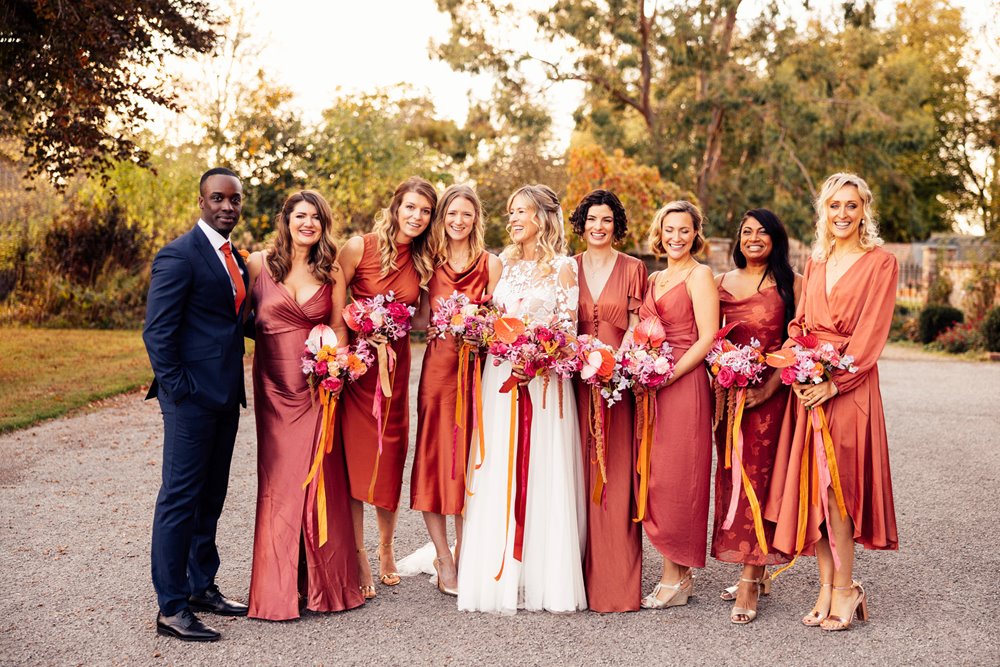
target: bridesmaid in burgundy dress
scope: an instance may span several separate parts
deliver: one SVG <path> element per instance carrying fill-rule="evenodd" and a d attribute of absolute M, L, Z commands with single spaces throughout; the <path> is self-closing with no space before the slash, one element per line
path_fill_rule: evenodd
<path fill-rule="evenodd" d="M 774 544 L 783 551 L 817 555 L 820 588 L 814 608 L 801 621 L 831 631 L 848 630 L 856 613 L 862 621 L 868 617 L 865 591 L 853 578 L 855 541 L 869 549 L 896 550 L 898 544 L 884 411 L 880 393 L 877 361 L 887 341 L 895 303 L 899 263 L 892 254 L 882 250 L 871 190 L 863 179 L 853 174 L 837 173 L 828 178 L 816 200 L 816 237 L 811 258 L 806 266 L 801 299 L 788 331 L 791 336 L 810 334 L 853 357 L 857 372 L 837 371 L 831 380 L 817 384 L 794 385 L 779 438 L 778 452 L 765 517 L 776 522 Z M 815 458 L 804 452 L 813 435 L 808 410 L 822 406 L 828 422 L 847 518 L 840 517 L 833 487 L 827 486 L 829 517 L 814 494 L 815 484 L 800 484 L 800 469 L 804 460 L 815 472 Z"/>
<path fill-rule="evenodd" d="M 372 412 L 378 370 L 374 367 L 357 382 L 347 385 L 340 402 L 339 431 L 344 445 L 352 502 L 352 512 L 362 586 L 366 599 L 376 595 L 364 542 L 363 525 L 364 502 L 375 505 L 379 535 L 379 579 L 384 585 L 393 586 L 400 583 L 393 551 L 393 542 L 408 442 L 409 416 L 408 392 L 411 357 L 409 337 L 405 337 L 391 344 L 397 358 L 391 377 L 391 397 L 382 399 L 382 424 L 377 424 Z M 423 178 L 411 177 L 398 186 L 388 207 L 377 216 L 371 233 L 351 238 L 343 247 L 340 264 L 353 299 L 360 300 L 393 291 L 397 301 L 416 307 L 433 273 L 428 230 L 434 217 L 437 195 L 433 186 Z M 378 428 L 382 428 L 382 455 L 378 456 Z"/>
<path fill-rule="evenodd" d="M 338 611 L 360 606 L 364 601 L 359 588 L 343 454 L 339 446 L 323 459 L 328 538 L 324 545 L 318 547 L 317 478 L 303 491 L 321 426 L 321 411 L 300 368 L 305 340 L 315 324 L 334 325 L 338 340 L 346 342 L 346 335 L 339 318 L 345 299 L 346 282 L 336 262 L 337 249 L 332 240 L 329 204 L 316 192 L 306 190 L 288 197 L 278 217 L 276 240 L 266 252 L 252 254 L 247 263 L 256 322 L 256 341 L 253 370 L 254 402 L 258 443 L 258 496 L 250 592 L 249 617 L 280 621 L 299 617 L 301 606 L 317 612 Z"/>
<path fill-rule="evenodd" d="M 634 462 L 634 397 L 629 393 L 607 413 L 605 435 L 605 466 L 607 478 L 601 503 L 593 502 L 593 492 L 600 475 L 594 438 L 590 435 L 591 393 L 589 386 L 577 379 L 576 395 L 584 463 L 584 487 L 587 498 L 587 527 L 584 573 L 589 609 L 599 612 L 638 611 L 641 594 L 642 543 L 640 525 L 631 520 L 635 515 L 632 487 Z M 592 335 L 617 349 L 637 322 L 647 277 L 644 262 L 613 249 L 612 243 L 621 241 L 627 233 L 627 213 L 616 195 L 606 190 L 595 190 L 582 199 L 570 218 L 574 231 L 586 241 L 587 249 L 576 257 L 579 279 L 578 333 Z"/>
<path fill-rule="evenodd" d="M 640 320 L 654 316 L 662 321 L 668 343 L 672 346 L 676 367 L 674 376 L 656 392 L 656 419 L 651 450 L 647 508 L 644 525 L 648 539 L 664 557 L 663 569 L 659 584 L 640 602 L 645 609 L 685 605 L 693 592 L 692 567 L 704 567 L 711 477 L 712 441 L 711 425 L 712 409 L 709 381 L 704 361 L 719 327 L 719 301 L 710 267 L 699 263 L 694 257 L 705 245 L 702 229 L 703 215 L 695 205 L 686 201 L 674 201 L 661 208 L 654 218 L 649 235 L 651 251 L 667 257 L 667 268 L 650 276 L 639 315 Z"/>
<path fill-rule="evenodd" d="M 416 447 L 411 479 L 411 508 L 422 511 L 428 532 L 436 548 L 435 568 L 440 592 L 457 595 L 457 566 L 462 538 L 462 515 L 466 493 L 465 473 L 473 427 L 472 419 L 473 381 L 471 364 L 464 389 L 462 428 L 455 432 L 460 342 L 449 335 L 443 339 L 433 337 L 433 330 L 428 330 L 429 340 L 423 360 L 418 397 L 418 418 Z M 438 204 L 435 224 L 431 231 L 431 248 L 436 267 L 429 283 L 427 306 L 434 310 L 440 298 L 447 298 L 457 291 L 476 301 L 491 293 L 502 271 L 501 260 L 485 250 L 481 203 L 475 191 L 467 185 L 453 185 L 446 190 Z M 454 557 L 448 545 L 446 518 L 449 514 L 454 516 L 456 540 Z"/>
<path fill-rule="evenodd" d="M 728 335 L 729 341 L 747 346 L 753 338 L 760 342 L 762 352 L 774 352 L 784 343 L 788 323 L 794 315 L 800 280 L 789 264 L 787 232 L 778 217 L 768 209 L 754 209 L 745 213 L 738 230 L 732 255 L 737 268 L 716 277 L 723 323 L 740 322 Z M 768 553 L 764 554 L 758 545 L 753 518 L 745 490 L 740 491 L 734 524 L 727 530 L 723 528 L 733 491 L 732 472 L 717 464 L 715 484 L 715 515 L 711 556 L 721 561 L 743 564 L 739 584 L 723 592 L 723 599 L 736 601 L 729 617 L 734 624 L 747 624 L 755 619 L 759 593 L 765 585 L 765 566 L 785 562 L 789 559 L 772 547 L 774 524 L 763 522 Z M 782 420 L 787 402 L 788 389 L 781 383 L 780 374 L 768 367 L 760 386 L 747 389 L 742 425 L 743 445 L 743 466 L 758 499 L 766 499 Z M 717 462 L 724 462 L 727 424 L 723 417 L 716 430 Z"/>

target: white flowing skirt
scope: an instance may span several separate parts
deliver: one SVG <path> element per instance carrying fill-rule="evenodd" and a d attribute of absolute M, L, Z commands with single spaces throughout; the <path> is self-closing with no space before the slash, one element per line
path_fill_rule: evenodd
<path fill-rule="evenodd" d="M 486 455 L 481 469 L 471 470 L 478 458 L 478 438 L 473 437 L 470 458 L 470 485 L 474 495 L 467 498 L 458 576 L 458 609 L 513 614 L 519 609 L 570 612 L 587 608 L 582 568 L 586 514 L 583 486 L 582 452 L 572 384 L 563 382 L 562 414 L 560 419 L 558 383 L 554 377 L 549 383 L 543 410 L 543 379 L 537 377 L 528 384 L 533 410 L 523 553 L 523 563 L 513 558 L 515 529 L 514 506 L 517 485 L 511 480 L 509 521 L 507 517 L 509 438 L 511 402 L 509 396 L 498 391 L 511 372 L 508 362 L 494 368 L 493 357 L 488 355 L 482 385 Z M 500 581 L 494 578 L 504 564 Z"/>

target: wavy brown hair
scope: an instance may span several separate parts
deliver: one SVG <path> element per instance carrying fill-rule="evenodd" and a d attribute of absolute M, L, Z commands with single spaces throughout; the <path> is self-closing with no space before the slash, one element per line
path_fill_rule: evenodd
<path fill-rule="evenodd" d="M 509 214 L 513 200 L 520 195 L 526 197 L 533 209 L 533 220 L 539 227 L 536 244 L 539 252 L 538 264 L 541 277 L 552 272 L 551 262 L 556 256 L 565 254 L 566 244 L 562 210 L 558 197 L 552 189 L 542 184 L 524 185 L 512 193 L 508 198 L 506 207 Z M 519 244 L 513 243 L 505 248 L 502 254 L 506 259 L 522 259 L 522 251 Z M 506 232 L 510 234 L 510 224 L 508 223 Z"/>
<path fill-rule="evenodd" d="M 422 178 L 414 176 L 405 180 L 397 186 L 389 206 L 383 209 L 376 215 L 372 231 L 376 235 L 380 259 L 381 275 L 386 276 L 391 271 L 398 270 L 395 261 L 398 256 L 398 250 L 395 238 L 400 229 L 398 211 L 406 194 L 413 192 L 427 199 L 431 205 L 431 220 L 424 232 L 411 242 L 411 255 L 414 266 L 420 278 L 420 287 L 425 290 L 434 270 L 434 265 L 430 247 L 430 230 L 434 227 L 435 209 L 438 199 L 436 190 L 430 182 Z"/>
<path fill-rule="evenodd" d="M 484 225 L 482 219 L 482 204 L 475 190 L 467 184 L 457 184 L 449 187 L 444 193 L 438 203 L 434 223 L 431 230 L 430 241 L 431 256 L 435 267 L 439 267 L 448 261 L 448 250 L 449 244 L 446 228 L 446 216 L 448 209 L 454 200 L 461 197 L 471 203 L 475 213 L 472 230 L 467 239 L 470 253 L 469 262 L 475 262 L 485 249 L 484 232 Z"/>
<path fill-rule="evenodd" d="M 677 200 L 668 203 L 657 211 L 651 224 L 649 230 L 648 238 L 650 249 L 657 257 L 667 254 L 662 239 L 662 225 L 664 220 L 670 213 L 681 212 L 686 213 L 691 217 L 695 235 L 690 252 L 693 257 L 697 255 L 707 246 L 703 235 L 704 215 L 696 205 L 686 200 Z"/>
<path fill-rule="evenodd" d="M 296 205 L 303 201 L 313 206 L 317 210 L 321 224 L 320 240 L 309 249 L 308 263 L 312 274 L 322 282 L 335 282 L 332 274 L 338 253 L 338 249 L 333 239 L 332 222 L 332 214 L 328 203 L 317 191 L 304 190 L 291 195 L 286 199 L 276 219 L 276 237 L 269 246 L 266 255 L 266 263 L 271 274 L 276 282 L 282 282 L 290 270 L 292 263 L 292 241 L 290 229 L 290 217 Z"/>

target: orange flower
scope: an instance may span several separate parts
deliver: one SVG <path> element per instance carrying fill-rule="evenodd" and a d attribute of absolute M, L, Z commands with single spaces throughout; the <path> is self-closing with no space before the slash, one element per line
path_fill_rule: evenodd
<path fill-rule="evenodd" d="M 494 327 L 496 337 L 500 342 L 508 344 L 512 343 L 517 337 L 525 332 L 526 328 L 524 322 L 518 318 L 512 317 L 502 317 L 496 320 Z"/>
<path fill-rule="evenodd" d="M 243 259 L 245 261 L 247 260 L 250 254 L 251 253 L 247 250 L 243 248 L 238 248 L 237 251 Z"/>

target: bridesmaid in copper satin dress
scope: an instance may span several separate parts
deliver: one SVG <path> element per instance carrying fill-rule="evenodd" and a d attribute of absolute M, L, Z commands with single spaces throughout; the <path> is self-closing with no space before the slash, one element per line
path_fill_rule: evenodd
<path fill-rule="evenodd" d="M 650 276 L 639 315 L 640 320 L 655 316 L 661 320 L 676 363 L 675 374 L 656 393 L 656 419 L 651 450 L 647 510 L 643 524 L 648 538 L 664 558 L 662 575 L 654 590 L 641 601 L 644 608 L 657 608 L 685 605 L 693 591 L 691 568 L 705 566 L 712 452 L 712 406 L 708 374 L 703 362 L 719 327 L 719 301 L 710 267 L 697 263 L 694 257 L 705 245 L 702 230 L 703 215 L 695 205 L 685 201 L 674 201 L 661 208 L 655 216 L 649 232 L 650 247 L 653 252 L 667 257 L 667 268 Z"/>
<path fill-rule="evenodd" d="M 800 279 L 789 264 L 787 232 L 778 217 L 768 209 L 754 209 L 745 213 L 738 229 L 733 250 L 735 269 L 716 277 L 723 323 L 741 323 L 728 334 L 728 340 L 740 345 L 749 345 L 753 337 L 758 340 L 764 353 L 779 350 L 786 337 L 787 324 L 794 315 Z M 741 490 L 734 523 L 728 530 L 723 528 L 733 491 L 732 472 L 723 467 L 727 437 L 727 420 L 722 418 L 716 430 L 717 464 L 715 482 L 715 514 L 711 555 L 720 561 L 743 564 L 739 584 L 723 593 L 723 599 L 736 600 L 729 619 L 736 624 L 747 624 L 756 618 L 758 597 L 765 584 L 765 566 L 786 562 L 788 558 L 772 547 L 774 524 L 763 522 L 768 554 L 763 553 L 759 545 L 745 489 Z M 744 437 L 743 466 L 758 499 L 766 499 L 781 425 L 789 390 L 781 383 L 780 374 L 768 367 L 760 386 L 747 388 L 741 431 Z"/>
<path fill-rule="evenodd" d="M 409 337 L 391 343 L 396 355 L 395 369 L 391 375 L 392 397 L 382 399 L 383 450 L 376 469 L 379 425 L 372 414 L 378 369 L 373 368 L 356 382 L 346 386 L 340 405 L 340 422 L 352 499 L 352 509 L 362 586 L 366 598 L 375 597 L 375 591 L 364 541 L 363 526 L 364 502 L 375 505 L 379 535 L 379 579 L 385 585 L 392 586 L 400 583 L 393 551 L 393 542 L 408 442 L 409 422 L 409 401 L 408 392 L 411 357 Z M 393 291 L 397 301 L 416 307 L 433 273 L 428 230 L 434 217 L 437 195 L 432 185 L 422 178 L 411 177 L 398 186 L 388 207 L 377 216 L 371 233 L 351 238 L 344 246 L 340 261 L 352 298 L 358 300 Z M 370 496 L 372 478 L 376 481 Z"/>
<path fill-rule="evenodd" d="M 323 459 L 328 537 L 324 545 L 318 547 L 317 522 L 317 478 L 303 491 L 320 431 L 322 414 L 301 370 L 304 342 L 316 324 L 335 324 L 338 340 L 346 342 L 346 333 L 338 319 L 344 303 L 346 284 L 336 263 L 337 249 L 332 241 L 330 208 L 320 194 L 306 190 L 288 197 L 277 220 L 277 239 L 265 253 L 254 253 L 247 262 L 257 331 L 253 370 L 254 400 L 258 445 L 258 496 L 250 592 L 249 617 L 280 621 L 299 617 L 301 606 L 320 613 L 355 608 L 365 603 L 359 587 L 343 453 L 339 446 Z"/>
<path fill-rule="evenodd" d="M 457 564 L 461 548 L 463 511 L 466 493 L 465 474 L 473 428 L 472 365 L 465 381 L 463 427 L 455 432 L 460 342 L 449 335 L 444 339 L 432 337 L 429 329 L 430 340 L 424 355 L 418 395 L 418 417 L 416 446 L 411 479 L 411 508 L 422 512 L 436 551 L 435 565 L 438 589 L 446 594 L 457 595 Z M 436 218 L 439 222 L 431 229 L 431 247 L 436 267 L 429 283 L 427 307 L 434 310 L 440 298 L 447 298 L 457 291 L 476 301 L 491 293 L 501 273 L 502 265 L 499 259 L 485 250 L 481 203 L 475 191 L 467 185 L 453 185 L 446 190 L 438 204 Z M 454 557 L 448 544 L 446 518 L 449 514 L 454 517 L 456 539 Z"/>
<path fill-rule="evenodd" d="M 591 387 L 578 379 L 575 384 L 584 465 L 584 488 L 587 498 L 587 528 L 584 573 L 589 609 L 599 612 L 638 611 L 641 595 L 642 543 L 640 525 L 632 520 L 635 515 L 632 486 L 635 457 L 634 444 L 635 405 L 633 396 L 627 393 L 607 414 L 605 441 L 607 481 L 602 504 L 595 504 L 592 497 L 595 484 L 600 475 L 594 439 L 590 434 Z M 642 261 L 615 250 L 611 243 L 621 241 L 627 233 L 626 211 L 617 196 L 607 190 L 596 190 L 584 197 L 570 218 L 574 231 L 587 242 L 586 252 L 576 255 L 579 279 L 578 334 L 593 335 L 617 349 L 637 322 L 647 277 L 646 268 Z"/>
<path fill-rule="evenodd" d="M 863 179 L 853 174 L 837 173 L 828 178 L 816 200 L 817 228 L 812 257 L 806 266 L 802 297 L 788 331 L 793 337 L 807 332 L 853 357 L 858 372 L 837 371 L 831 380 L 813 385 L 794 385 L 781 431 L 777 460 L 765 515 L 776 523 L 774 545 L 786 553 L 795 553 L 800 507 L 800 470 L 804 446 L 812 434 L 807 408 L 823 406 L 829 426 L 848 518 L 841 519 L 832 490 L 828 487 L 830 510 L 827 526 L 822 509 L 813 503 L 811 484 L 806 489 L 804 554 L 817 555 L 820 589 L 814 609 L 802 619 L 803 624 L 833 631 L 848 629 L 856 613 L 860 620 L 867 619 L 867 602 L 864 590 L 853 578 L 854 542 L 869 549 L 896 550 L 898 544 L 884 413 L 880 392 L 877 362 L 887 340 L 895 303 L 898 267 L 895 257 L 881 248 L 871 191 Z"/>

